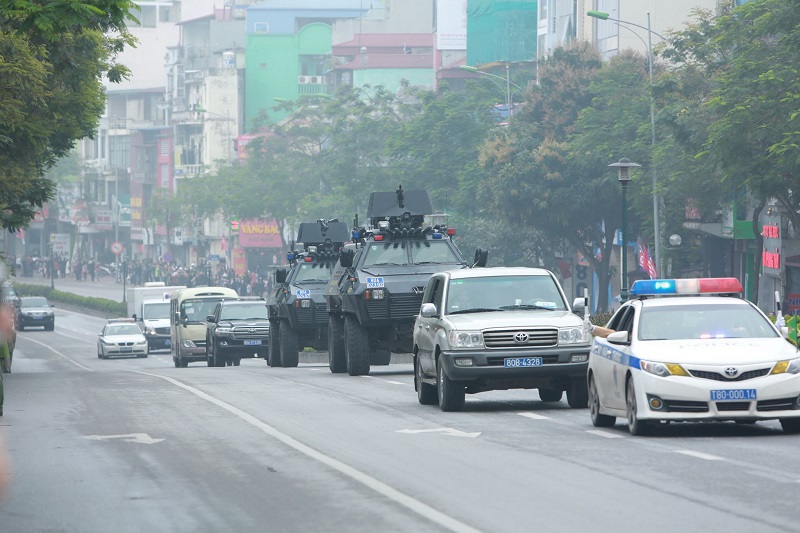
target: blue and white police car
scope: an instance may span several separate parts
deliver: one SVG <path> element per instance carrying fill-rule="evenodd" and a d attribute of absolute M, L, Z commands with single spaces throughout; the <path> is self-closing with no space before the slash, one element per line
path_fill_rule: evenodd
<path fill-rule="evenodd" d="M 606 327 L 615 331 L 605 338 L 596 337 L 593 342 L 588 371 L 589 406 L 592 423 L 598 427 L 612 427 L 618 417 L 626 417 L 631 435 L 644 435 L 661 421 L 687 421 L 730 420 L 748 423 L 777 418 L 786 433 L 800 433 L 800 353 L 756 306 L 741 297 L 742 287 L 736 278 L 687 279 L 638 280 L 632 285 L 629 299 L 613 316 Z"/>

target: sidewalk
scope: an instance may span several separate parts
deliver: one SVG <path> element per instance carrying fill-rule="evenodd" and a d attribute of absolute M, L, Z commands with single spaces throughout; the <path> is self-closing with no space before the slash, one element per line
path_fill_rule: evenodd
<path fill-rule="evenodd" d="M 55 289 L 63 292 L 67 292 L 83 296 L 92 297 L 103 298 L 119 302 L 123 302 L 123 284 L 117 284 L 114 278 L 110 276 L 105 276 L 95 281 L 77 281 L 74 277 L 56 278 L 52 281 Z M 43 285 L 50 286 L 51 282 L 50 278 L 45 278 L 39 275 L 35 275 L 31 277 L 21 277 L 17 276 L 8 278 L 13 283 Z M 130 288 L 128 284 L 125 289 Z"/>

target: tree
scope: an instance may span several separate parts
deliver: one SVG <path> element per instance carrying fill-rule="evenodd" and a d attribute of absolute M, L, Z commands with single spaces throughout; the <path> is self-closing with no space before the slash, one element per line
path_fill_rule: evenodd
<path fill-rule="evenodd" d="M 60 158 L 68 154 L 76 140 L 93 135 L 106 103 L 102 80 L 105 75 L 112 81 L 119 81 L 127 75 L 127 69 L 114 63 L 116 55 L 125 47 L 134 43 L 133 38 L 126 32 L 125 22 L 135 5 L 130 0 L 57 0 L 49 1 L 1 0 L 0 8 L 0 132 L 0 225 L 11 232 L 27 225 L 37 209 L 54 196 L 54 184 L 43 176 Z M 106 36 L 106 32 L 115 32 L 115 36 Z"/>

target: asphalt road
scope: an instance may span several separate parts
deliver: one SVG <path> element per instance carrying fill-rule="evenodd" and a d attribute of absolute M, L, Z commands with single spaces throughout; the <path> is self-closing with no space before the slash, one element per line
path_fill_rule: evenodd
<path fill-rule="evenodd" d="M 566 403 L 542 403 L 534 391 L 508 391 L 469 396 L 465 412 L 448 414 L 416 402 L 410 364 L 379 367 L 368 377 L 333 376 L 325 365 L 302 365 L 296 369 L 270 368 L 261 360 L 245 360 L 240 367 L 210 368 L 198 363 L 176 370 L 167 352 L 155 352 L 146 359 L 98 360 L 95 339 L 104 320 L 56 308 L 56 331 L 27 330 L 19 334 L 12 374 L 6 374 L 6 414 L 1 420 L 12 468 L 8 494 L 0 504 L 0 531 L 35 531 L 364 531 L 741 531 L 754 532 L 800 530 L 797 496 L 800 485 L 800 467 L 795 460 L 800 437 L 783 435 L 776 422 L 747 426 L 731 424 L 672 425 L 653 438 L 630 438 L 623 422 L 608 430 L 594 430 L 586 410 L 570 410 Z"/>

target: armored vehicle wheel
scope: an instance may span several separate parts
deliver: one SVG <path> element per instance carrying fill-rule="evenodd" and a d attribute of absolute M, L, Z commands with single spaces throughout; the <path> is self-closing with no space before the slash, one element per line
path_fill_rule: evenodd
<path fill-rule="evenodd" d="M 541 387 L 538 391 L 541 401 L 546 402 L 558 402 L 562 400 L 563 391 L 556 389 L 541 389 Z"/>
<path fill-rule="evenodd" d="M 344 325 L 341 318 L 330 316 L 328 323 L 328 346 L 329 366 L 331 373 L 344 373 L 347 369 L 346 362 L 344 338 Z"/>
<path fill-rule="evenodd" d="M 579 378 L 580 379 L 571 379 L 567 394 L 568 405 L 572 408 L 587 408 L 589 399 L 587 382 L 583 379 Z"/>
<path fill-rule="evenodd" d="M 355 316 L 346 316 L 344 322 L 346 365 L 349 375 L 354 376 L 368 374 L 370 369 L 369 358 L 369 339 L 367 333 L 359 323 Z"/>
<path fill-rule="evenodd" d="M 391 352 L 386 349 L 376 349 L 371 353 L 370 358 L 370 363 L 374 365 L 380 365 L 382 366 L 389 365 L 391 361 Z"/>
<path fill-rule="evenodd" d="M 281 366 L 280 339 L 280 333 L 278 323 L 277 321 L 270 321 L 270 332 L 268 342 L 267 364 L 272 367 L 276 367 Z"/>
<path fill-rule="evenodd" d="M 299 350 L 297 333 L 292 329 L 287 321 L 280 321 L 280 338 L 281 366 L 286 367 L 297 367 L 299 360 Z"/>

